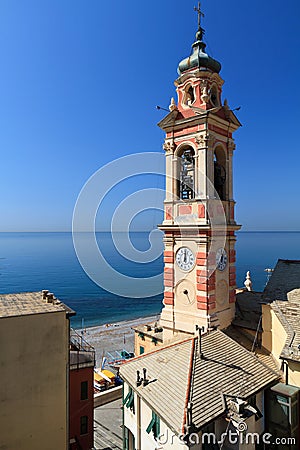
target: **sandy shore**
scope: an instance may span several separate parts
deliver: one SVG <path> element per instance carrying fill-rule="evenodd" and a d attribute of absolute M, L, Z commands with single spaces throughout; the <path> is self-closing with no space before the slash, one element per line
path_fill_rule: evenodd
<path fill-rule="evenodd" d="M 126 349 L 125 350 L 133 353 L 134 347 L 134 333 L 132 328 L 140 324 L 157 321 L 159 319 L 159 315 L 147 317 L 127 321 L 125 321 L 94 327 L 89 327 L 82 330 L 80 329 L 76 329 L 77 333 L 82 334 L 84 339 L 95 348 L 96 354 L 96 367 L 99 367 L 101 363 L 103 355 L 110 351 Z"/>

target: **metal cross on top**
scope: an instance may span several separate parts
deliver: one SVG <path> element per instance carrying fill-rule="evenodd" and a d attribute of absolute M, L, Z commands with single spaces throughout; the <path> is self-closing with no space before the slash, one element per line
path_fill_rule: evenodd
<path fill-rule="evenodd" d="M 201 3 L 199 0 L 198 5 L 198 7 L 194 7 L 194 9 L 198 14 L 198 27 L 200 30 L 201 26 L 201 17 L 204 17 L 204 13 L 201 10 Z"/>

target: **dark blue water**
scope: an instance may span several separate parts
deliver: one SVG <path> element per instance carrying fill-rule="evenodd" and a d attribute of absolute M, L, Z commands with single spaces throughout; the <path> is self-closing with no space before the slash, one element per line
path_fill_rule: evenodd
<path fill-rule="evenodd" d="M 0 233 L 0 293 L 7 293 L 48 289 L 78 313 L 73 320 L 73 326 L 81 326 L 83 317 L 85 326 L 115 322 L 159 313 L 162 306 L 162 294 L 147 298 L 146 293 L 138 292 L 133 292 L 133 296 L 139 295 L 140 298 L 118 296 L 106 291 L 95 284 L 85 273 L 78 262 L 73 246 L 71 233 Z M 254 290 L 262 290 L 266 282 L 265 268 L 274 267 L 278 258 L 285 259 L 300 259 L 300 232 L 239 232 L 237 238 L 237 280 L 238 286 L 243 286 L 246 271 L 250 269 Z M 163 269 L 163 263 L 161 255 L 150 263 L 142 264 L 134 263 L 119 255 L 115 249 L 110 235 L 105 233 L 97 233 L 97 240 L 108 260 L 123 273 L 135 277 L 150 277 L 160 274 Z M 133 245 L 140 250 L 146 250 L 149 246 L 148 233 L 133 233 L 132 238 Z M 162 236 L 156 236 L 162 249 Z M 156 281 L 158 289 L 162 288 L 162 281 Z"/>

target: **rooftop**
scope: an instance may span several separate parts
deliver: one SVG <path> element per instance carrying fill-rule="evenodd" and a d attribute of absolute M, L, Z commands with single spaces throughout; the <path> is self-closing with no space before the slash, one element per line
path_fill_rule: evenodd
<path fill-rule="evenodd" d="M 72 370 L 80 368 L 90 367 L 94 367 L 95 365 L 95 352 L 93 351 L 82 351 L 70 350 L 70 369 Z"/>
<path fill-rule="evenodd" d="M 262 293 L 260 292 L 249 291 L 245 290 L 236 294 L 236 308 L 235 317 L 232 323 L 237 326 L 251 330 L 257 330 L 262 312 L 261 304 L 262 300 Z M 258 331 L 262 331 L 261 324 Z"/>
<path fill-rule="evenodd" d="M 53 294 L 49 293 L 49 291 L 40 291 L 38 292 L 26 292 L 10 294 L 4 294 L 0 295 L 0 318 L 14 317 L 35 314 L 51 313 L 64 311 L 68 315 L 70 316 L 75 314 L 75 312 L 59 300 L 55 298 Z"/>
<path fill-rule="evenodd" d="M 168 425 L 177 434 L 182 433 L 187 425 L 186 412 L 188 401 L 193 404 L 192 414 L 194 428 L 200 429 L 214 419 L 226 413 L 225 396 L 237 396 L 243 399 L 247 399 L 279 380 L 280 375 L 268 367 L 255 356 L 221 331 L 217 330 L 202 337 L 202 343 L 203 359 L 198 356 L 198 338 L 192 338 L 154 351 L 136 358 L 123 365 L 120 370 L 121 375 L 143 399 Z M 137 369 L 142 373 L 146 367 L 149 384 L 136 387 Z"/>
<path fill-rule="evenodd" d="M 70 333 L 70 370 L 77 369 L 87 367 L 95 367 L 95 349 L 87 342 L 85 340 L 82 335 L 78 334 L 75 330 L 71 328 Z"/>
<path fill-rule="evenodd" d="M 232 325 L 223 331 L 226 334 L 249 351 L 253 352 L 257 357 L 258 359 L 280 375 L 281 373 L 276 362 L 271 353 L 267 351 L 264 347 L 256 346 L 254 342 L 255 340 L 255 336 L 240 328 L 239 326 Z"/>
<path fill-rule="evenodd" d="M 289 359 L 300 362 L 300 297 L 297 301 L 292 302 L 288 301 L 276 301 L 270 304 L 272 309 L 275 313 L 287 333 L 287 338 L 284 346 L 280 355 L 282 358 Z"/>
<path fill-rule="evenodd" d="M 272 301 L 276 300 L 285 301 L 291 301 L 300 300 L 300 260 L 285 260 L 279 259 L 277 263 L 270 279 L 263 292 L 263 297 L 264 301 Z"/>
<path fill-rule="evenodd" d="M 287 334 L 287 338 L 281 353 L 282 358 L 290 359 L 296 361 L 300 361 L 300 260 L 285 260 L 279 259 L 277 263 L 270 279 L 262 294 L 262 301 L 265 303 L 270 303 L 270 306 L 280 321 Z"/>

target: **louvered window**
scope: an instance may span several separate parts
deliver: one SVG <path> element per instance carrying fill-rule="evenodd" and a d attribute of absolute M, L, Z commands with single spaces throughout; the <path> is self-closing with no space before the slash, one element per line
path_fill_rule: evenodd
<path fill-rule="evenodd" d="M 146 430 L 146 431 L 149 435 L 152 431 L 153 432 L 154 438 L 158 438 L 160 435 L 160 419 L 158 415 L 153 412 L 152 413 L 152 417 L 151 421 L 148 426 Z"/>
<path fill-rule="evenodd" d="M 135 411 L 134 398 L 134 393 L 131 387 L 129 387 L 129 390 L 126 396 L 123 401 L 123 405 L 130 409 L 133 413 L 134 415 Z"/>

